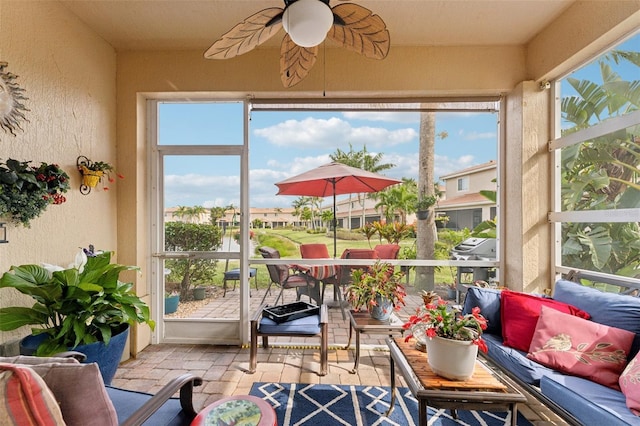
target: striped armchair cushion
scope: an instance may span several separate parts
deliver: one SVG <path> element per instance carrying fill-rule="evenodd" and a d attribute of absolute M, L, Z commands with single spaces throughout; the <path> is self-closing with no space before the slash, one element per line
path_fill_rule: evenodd
<path fill-rule="evenodd" d="M 0 364 L 0 413 L 0 418 L 11 424 L 23 426 L 50 426 L 65 425 L 60 408 L 54 396 L 47 386 L 42 378 L 29 367 L 9 364 Z"/>

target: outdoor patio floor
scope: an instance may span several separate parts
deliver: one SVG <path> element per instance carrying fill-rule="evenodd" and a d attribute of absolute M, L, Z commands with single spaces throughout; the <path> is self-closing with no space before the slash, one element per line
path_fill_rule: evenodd
<path fill-rule="evenodd" d="M 384 342 L 386 335 L 362 334 L 359 369 L 356 374 L 349 373 L 354 365 L 354 353 L 355 335 L 349 349 L 344 349 L 348 339 L 348 320 L 343 320 L 340 309 L 332 307 L 329 311 L 329 330 L 328 375 L 320 377 L 316 373 L 319 368 L 319 353 L 316 349 L 320 338 L 270 338 L 270 347 L 267 351 L 259 346 L 257 370 L 254 374 L 246 374 L 249 363 L 249 347 L 206 345 L 160 344 L 148 346 L 133 359 L 128 360 L 120 365 L 112 384 L 122 388 L 155 393 L 172 378 L 187 371 L 203 378 L 203 385 L 194 389 L 194 404 L 198 410 L 226 396 L 248 393 L 254 382 L 311 383 L 355 385 L 390 386 L 389 355 Z M 519 405 L 519 411 L 535 425 L 563 425 L 567 424 L 535 398 L 522 389 L 529 401 Z M 233 310 L 238 310 L 238 291 L 228 291 L 225 298 L 219 297 L 197 310 L 195 316 L 204 317 L 211 312 L 233 314 Z M 407 306 L 397 314 L 404 320 L 423 301 L 410 285 L 408 291 Z M 252 312 L 257 309 L 265 291 L 253 288 L 251 302 Z M 285 290 L 285 303 L 295 302 L 295 291 Z M 273 302 L 278 292 L 272 292 L 266 302 Z M 404 380 L 398 375 L 397 385 L 405 386 Z"/>

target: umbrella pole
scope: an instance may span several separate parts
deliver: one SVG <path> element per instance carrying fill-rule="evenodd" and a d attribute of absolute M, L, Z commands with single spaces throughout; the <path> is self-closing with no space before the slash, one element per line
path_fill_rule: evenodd
<path fill-rule="evenodd" d="M 336 207 L 336 199 L 335 182 L 335 178 L 332 182 L 333 190 L 333 230 L 334 254 L 334 258 L 338 257 L 337 256 L 337 228 Z"/>

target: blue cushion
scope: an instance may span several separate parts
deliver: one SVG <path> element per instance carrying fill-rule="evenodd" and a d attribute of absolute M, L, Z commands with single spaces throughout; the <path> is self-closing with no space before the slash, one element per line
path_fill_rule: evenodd
<path fill-rule="evenodd" d="M 240 270 L 241 269 L 237 268 L 228 271 L 224 273 L 224 279 L 229 280 L 239 280 L 240 278 Z M 250 278 L 255 276 L 257 271 L 256 268 L 249 268 L 249 274 Z"/>
<path fill-rule="evenodd" d="M 627 330 L 636 333 L 630 354 L 630 359 L 637 354 L 640 347 L 640 299 L 631 296 L 605 292 L 570 281 L 564 280 L 558 280 L 555 286 L 553 298 L 577 307 L 589 313 L 592 321 L 610 326 Z"/>
<path fill-rule="evenodd" d="M 110 386 L 106 386 L 107 392 L 116 410 L 118 418 L 118 423 L 121 424 L 128 418 L 141 406 L 150 399 L 152 395 L 146 393 L 115 388 Z M 178 398 L 171 398 L 166 402 L 148 419 L 142 424 L 152 426 L 168 426 L 189 425 L 192 419 L 186 415 L 182 409 Z"/>
<path fill-rule="evenodd" d="M 521 380 L 526 383 L 538 386 L 540 381 L 543 376 L 554 372 L 555 371 L 527 358 L 525 352 L 509 347 L 503 345 L 501 337 L 491 334 L 484 333 L 483 337 L 488 347 L 487 357 L 513 374 Z"/>
<path fill-rule="evenodd" d="M 542 393 L 570 413 L 584 425 L 619 425 L 623 424 L 640 425 L 640 418 L 632 414 L 626 406 L 626 401 L 624 396 L 621 392 L 582 378 L 559 374 L 550 374 L 541 379 L 540 387 Z"/>
<path fill-rule="evenodd" d="M 480 307 L 480 312 L 488 321 L 486 333 L 501 335 L 500 294 L 501 294 L 500 290 L 476 287 L 469 287 L 466 294 L 463 312 L 465 314 L 471 313 L 472 308 L 476 307 Z"/>
<path fill-rule="evenodd" d="M 280 334 L 303 335 L 314 335 L 319 334 L 321 330 L 320 323 L 320 315 L 312 315 L 306 317 L 284 322 L 279 324 L 268 318 L 262 316 L 258 329 L 260 333 L 269 334 Z"/>

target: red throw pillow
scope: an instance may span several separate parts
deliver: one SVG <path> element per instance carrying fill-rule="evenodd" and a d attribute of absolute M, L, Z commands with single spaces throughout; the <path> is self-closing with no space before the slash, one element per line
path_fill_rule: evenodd
<path fill-rule="evenodd" d="M 620 388 L 626 399 L 626 405 L 635 415 L 640 416 L 640 351 L 628 364 L 620 376 L 618 381 Z"/>
<path fill-rule="evenodd" d="M 541 297 L 515 291 L 503 290 L 501 294 L 501 303 L 500 307 L 502 330 L 503 344 L 507 346 L 527 352 L 529 349 L 536 325 L 540 314 L 541 306 L 547 306 L 562 312 L 578 316 L 585 319 L 589 319 L 590 315 L 588 313 L 568 304 L 551 299 Z"/>
<path fill-rule="evenodd" d="M 582 377 L 620 391 L 618 380 L 627 363 L 627 358 L 636 333 L 601 324 L 557 311 L 543 306 L 541 313 L 527 357 L 537 362 L 567 374 Z"/>

